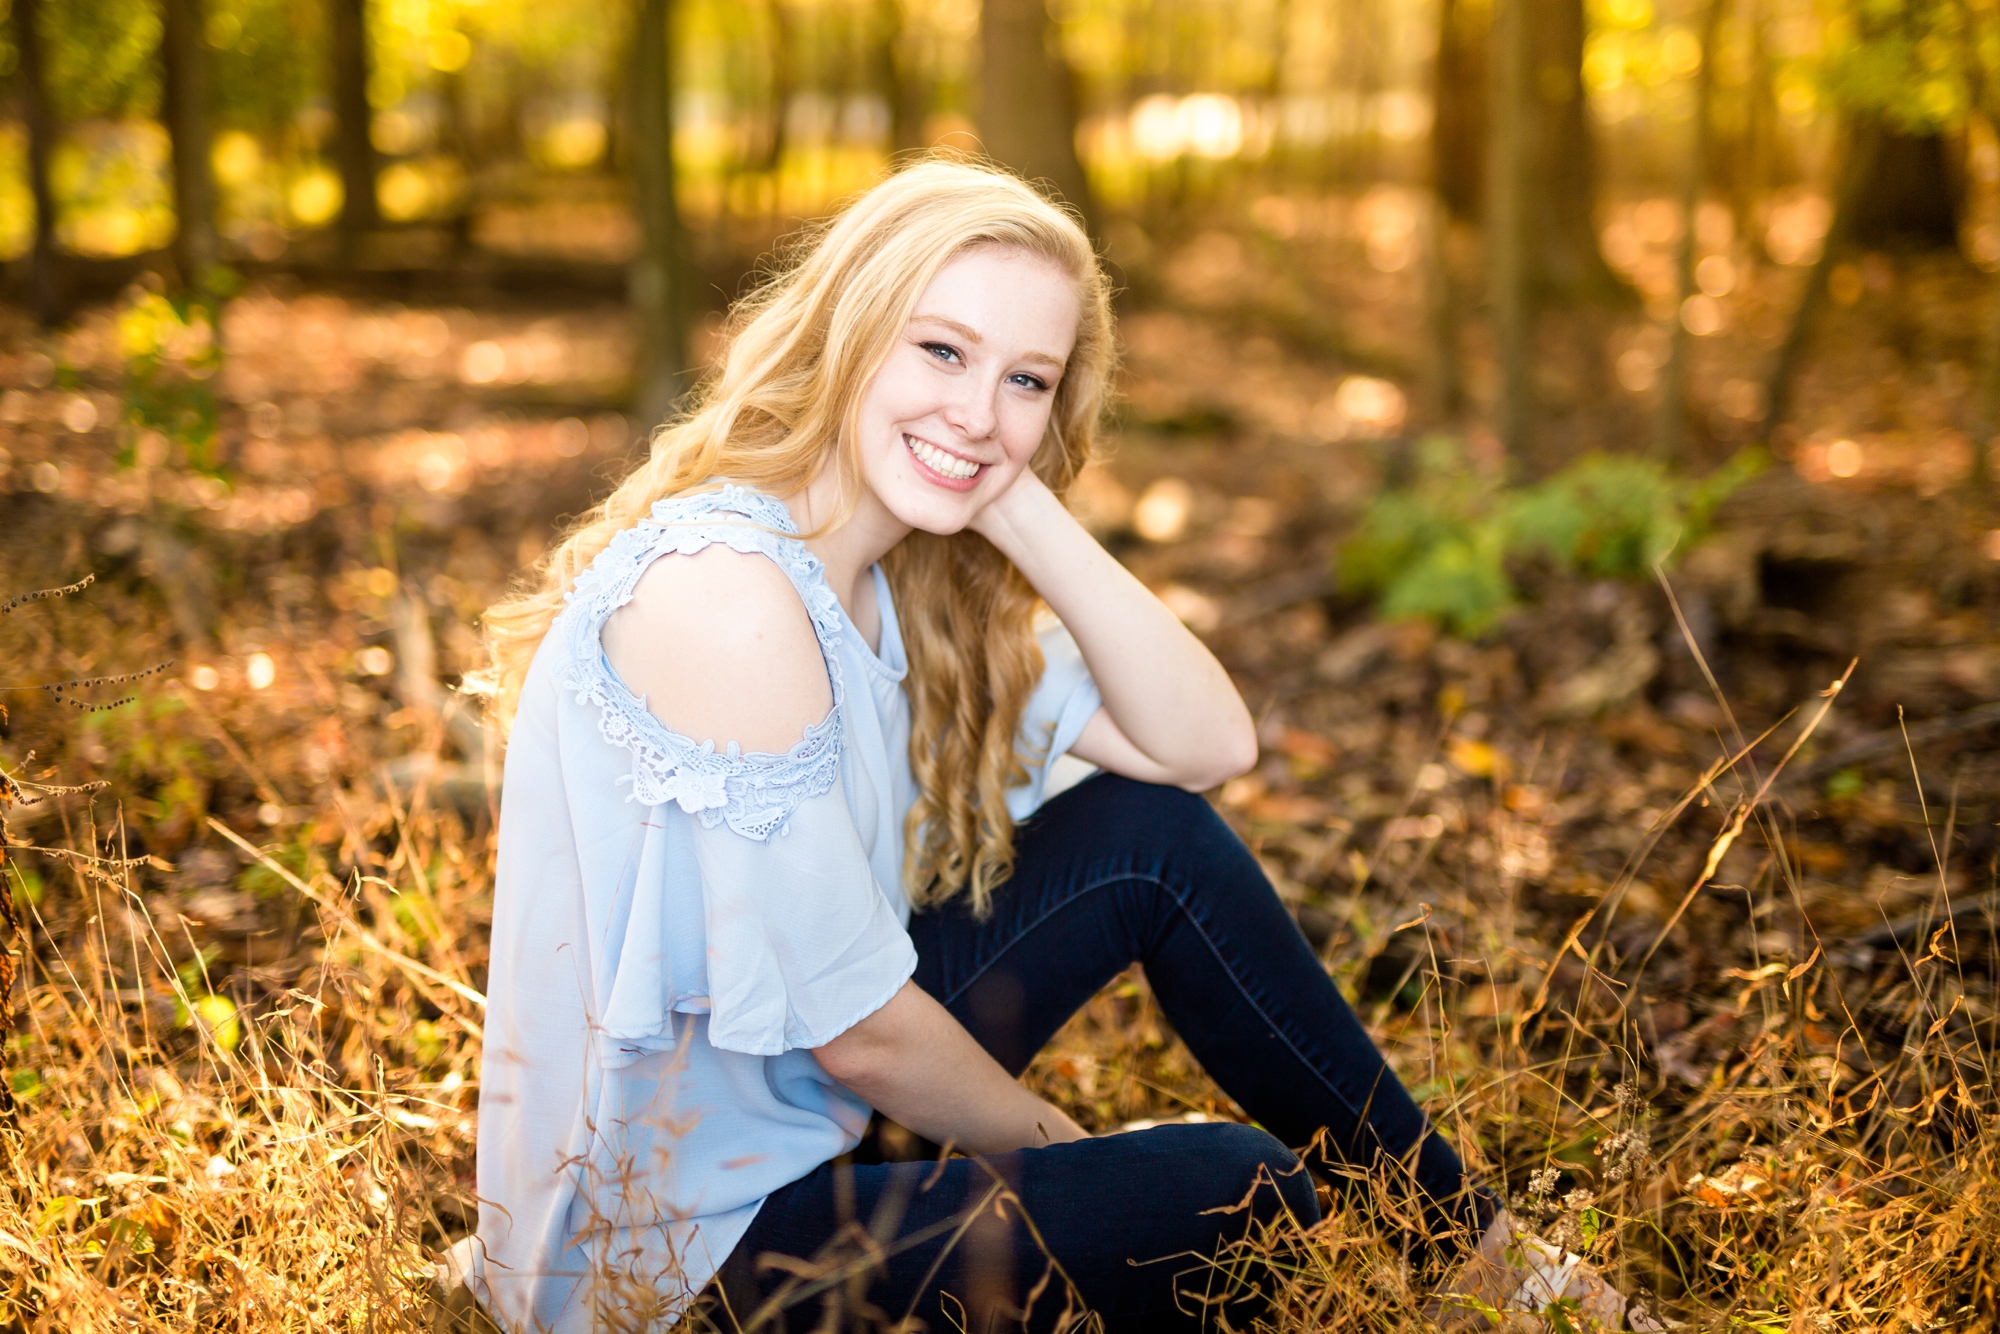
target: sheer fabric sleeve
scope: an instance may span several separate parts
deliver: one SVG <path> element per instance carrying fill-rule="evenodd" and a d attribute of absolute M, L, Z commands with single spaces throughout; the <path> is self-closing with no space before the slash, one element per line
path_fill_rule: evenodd
<path fill-rule="evenodd" d="M 614 1069 L 675 1046 L 673 1013 L 708 1014 L 707 1041 L 718 1049 L 760 1056 L 823 1045 L 886 1003 L 915 970 L 915 948 L 874 876 L 839 785 L 790 808 L 788 831 L 761 839 L 738 833 L 726 820 L 710 826 L 666 803 L 649 809 L 625 890 L 593 926 L 601 947 L 598 977 L 602 1065 Z"/>
<path fill-rule="evenodd" d="M 594 744 L 578 736 L 575 749 L 620 772 L 571 806 L 580 829 L 607 824 L 606 838 L 580 837 L 581 857 L 589 864 L 591 951 L 603 1066 L 614 1068 L 675 1047 L 674 1013 L 708 1014 L 707 1040 L 718 1049 L 760 1056 L 824 1044 L 886 1002 L 915 970 L 915 950 L 875 877 L 838 777 L 845 691 L 836 654 L 841 612 L 814 559 L 796 539 L 782 504 L 727 487 L 723 492 L 655 506 L 656 529 L 632 528 L 619 535 L 577 586 L 563 627 L 569 651 L 564 685 L 578 706 L 570 726 L 595 731 Z M 833 708 L 784 754 L 746 753 L 673 732 L 626 688 L 604 656 L 600 636 L 605 619 L 627 601 L 648 563 L 669 553 L 690 554 L 714 543 L 769 556 L 789 575 L 813 622 L 830 678 Z M 599 809 L 621 783 L 646 814 L 637 823 L 606 818 Z M 727 510 L 754 522 L 739 522 L 714 512 Z"/>
<path fill-rule="evenodd" d="M 1017 749 L 1029 774 L 1026 782 L 1009 791 L 1008 805 L 1015 820 L 1024 820 L 1043 802 L 1051 765 L 1070 750 L 1091 718 L 1102 706 L 1102 697 L 1070 632 L 1051 615 L 1037 633 L 1045 662 L 1043 674 L 1025 709 Z"/>
<path fill-rule="evenodd" d="M 843 794 L 838 787 L 795 808 L 789 835 L 760 842 L 734 834 L 725 827 L 697 829 L 693 837 L 701 876 L 710 1007 L 708 1041 L 719 1049 L 764 1056 L 824 1045 L 885 1004 L 915 971 L 917 953 L 874 876 Z"/>

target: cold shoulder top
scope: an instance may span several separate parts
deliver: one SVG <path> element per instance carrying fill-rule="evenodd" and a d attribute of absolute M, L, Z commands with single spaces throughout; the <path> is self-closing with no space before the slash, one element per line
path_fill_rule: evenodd
<path fill-rule="evenodd" d="M 479 1224 L 468 1279 L 489 1312 L 507 1328 L 564 1331 L 671 1324 L 738 1243 L 766 1196 L 857 1144 L 870 1108 L 824 1072 L 811 1053 L 887 1002 L 915 970 L 902 877 L 904 819 L 913 801 L 904 654 L 887 580 L 875 569 L 882 647 L 870 653 L 777 499 L 727 485 L 715 491 L 666 499 L 608 545 L 579 580 L 531 662 L 505 761 L 478 1134 Z M 720 750 L 671 731 L 616 676 L 602 648 L 601 630 L 655 560 L 717 544 L 769 558 L 785 572 L 809 613 L 831 683 L 832 709 L 783 755 Z M 1011 813 L 1024 820 L 1041 801 L 1050 761 L 1066 752 L 1102 702 L 1069 634 L 1054 624 L 1041 635 L 1047 667 L 1026 711 L 1019 745 L 1030 779 L 1009 795 Z"/>

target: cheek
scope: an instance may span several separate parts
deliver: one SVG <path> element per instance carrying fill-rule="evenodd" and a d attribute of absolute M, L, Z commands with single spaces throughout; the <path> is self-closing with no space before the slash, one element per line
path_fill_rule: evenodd
<path fill-rule="evenodd" d="M 928 389 L 922 367 L 910 368 L 896 358 L 878 374 L 863 400 L 861 418 L 870 425 L 886 429 L 897 423 L 923 416 L 935 406 L 935 392 Z"/>
<path fill-rule="evenodd" d="M 1017 411 L 1009 415 L 1004 425 L 1005 449 L 1010 461 L 1023 467 L 1032 459 L 1045 437 L 1051 416 L 1051 403 L 1019 403 Z"/>

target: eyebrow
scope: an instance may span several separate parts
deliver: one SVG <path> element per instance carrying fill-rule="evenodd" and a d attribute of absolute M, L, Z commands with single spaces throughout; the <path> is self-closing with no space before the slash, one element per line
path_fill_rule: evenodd
<path fill-rule="evenodd" d="M 918 314 L 911 317 L 913 321 L 923 321 L 943 326 L 972 344 L 984 344 L 983 336 L 971 327 L 945 316 L 930 314 Z M 1046 353 L 1032 351 L 1023 354 L 1020 360 L 1048 365 L 1061 372 L 1065 367 L 1065 361 Z"/>

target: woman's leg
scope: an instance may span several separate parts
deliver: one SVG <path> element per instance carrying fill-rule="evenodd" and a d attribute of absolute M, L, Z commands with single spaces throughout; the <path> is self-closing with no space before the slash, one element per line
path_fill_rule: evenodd
<path fill-rule="evenodd" d="M 910 929 L 920 957 L 916 980 L 947 1006 L 1006 1068 L 1018 1074 L 1076 1009 L 1128 964 L 1140 961 L 1167 1017 L 1209 1074 L 1257 1121 L 1290 1147 L 1302 1149 L 1324 1131 L 1325 1156 L 1312 1164 L 1326 1176 L 1359 1169 L 1389 1185 L 1423 1216 L 1412 1238 L 1479 1238 L 1495 1209 L 1490 1197 L 1469 1189 L 1461 1162 L 1404 1090 L 1274 893 L 1255 859 L 1203 798 L 1178 790 L 1100 774 L 1052 800 L 1019 830 L 1015 874 L 995 895 L 991 915 L 978 920 L 961 899 L 913 917 Z"/>
<path fill-rule="evenodd" d="M 1228 1313 L 1240 1328 L 1262 1303 L 1254 1284 L 1233 1282 L 1212 1263 L 1229 1243 L 1250 1237 L 1289 1210 L 1309 1225 L 1319 1216 L 1310 1180 L 1298 1161 L 1268 1134 L 1244 1125 L 1172 1126 L 983 1158 L 861 1166 L 838 1160 L 769 1196 L 710 1291 L 727 1295 L 727 1313 L 711 1310 L 710 1323 L 723 1330 L 805 1330 L 886 1325 L 913 1314 L 932 1330 L 1053 1330 L 1078 1303 L 1103 1317 L 1108 1334 L 1193 1330 L 1212 1324 L 1201 1298 L 1233 1297 Z M 811 1265 L 759 1263 L 763 1257 L 801 1257 Z M 843 1317 L 823 1325 L 830 1303 Z"/>

